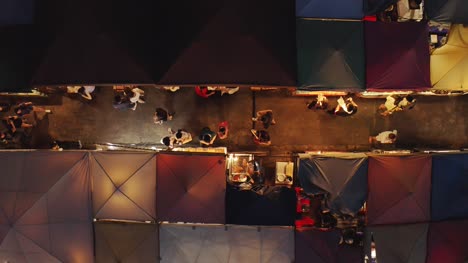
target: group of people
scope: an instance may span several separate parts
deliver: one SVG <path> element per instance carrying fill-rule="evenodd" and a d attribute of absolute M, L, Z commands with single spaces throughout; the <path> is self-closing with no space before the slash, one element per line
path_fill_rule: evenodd
<path fill-rule="evenodd" d="M 143 90 L 135 86 L 127 86 L 129 87 L 125 87 L 122 89 L 117 91 L 115 96 L 114 97 L 113 107 L 116 109 L 121 110 L 126 110 L 130 109 L 135 111 L 139 103 L 145 103 L 145 96 L 144 98 L 145 93 Z"/>
<path fill-rule="evenodd" d="M 225 93 L 231 95 L 239 91 L 240 87 L 236 87 L 216 86 L 196 86 L 195 89 L 195 93 L 199 96 L 203 98 L 207 98 L 215 94 L 216 94 L 217 90 L 220 94 L 222 97 Z"/>
<path fill-rule="evenodd" d="M 9 114 L 12 106 L 7 103 L 0 103 L 0 112 L 3 112 L 7 115 L 1 119 L 0 128 L 0 141 L 2 145 L 7 147 L 13 143 L 18 142 L 25 133 L 25 130 L 33 127 L 33 124 L 28 122 L 28 116 L 36 117 L 34 113 L 38 112 L 51 113 L 51 111 L 38 106 L 34 106 L 32 102 L 22 102 L 13 107 L 13 111 L 14 115 Z"/>
<path fill-rule="evenodd" d="M 67 93 L 72 94 L 78 94 L 82 97 L 87 100 L 91 100 L 93 99 L 92 94 L 95 90 L 95 86 L 67 86 Z"/>
<path fill-rule="evenodd" d="M 276 124 L 276 122 L 273 117 L 273 111 L 271 110 L 261 110 L 256 113 L 256 117 L 252 117 L 252 121 L 261 123 L 263 127 L 263 129 L 251 129 L 251 131 L 253 138 L 254 142 L 258 145 L 262 145 L 267 146 L 271 145 L 271 139 L 269 134 L 267 130 L 269 127 Z"/>
<path fill-rule="evenodd" d="M 396 112 L 407 110 L 410 110 L 414 108 L 416 101 L 416 100 L 413 96 L 409 95 L 405 96 L 393 95 L 391 95 L 386 97 L 386 99 L 385 103 L 380 105 L 378 109 L 378 111 L 380 115 L 385 117 L 390 115 Z"/>
<path fill-rule="evenodd" d="M 330 114 L 341 116 L 350 116 L 355 114 L 358 110 L 358 105 L 353 101 L 352 97 L 344 98 L 341 96 L 337 101 L 337 105 L 333 108 L 329 109 L 328 99 L 322 94 L 318 94 L 317 98 L 306 104 L 308 109 L 313 110 L 323 110 Z"/>

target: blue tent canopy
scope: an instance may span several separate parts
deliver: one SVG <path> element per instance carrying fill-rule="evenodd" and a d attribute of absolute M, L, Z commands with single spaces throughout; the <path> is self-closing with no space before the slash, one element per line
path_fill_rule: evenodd
<path fill-rule="evenodd" d="M 363 205 L 367 197 L 367 171 L 368 163 L 366 157 L 337 158 L 335 157 L 313 157 L 306 159 L 301 159 L 299 162 L 298 176 L 304 191 L 310 194 L 318 194 L 323 193 L 328 194 L 327 201 L 327 205 L 333 212 L 347 214 L 355 214 Z"/>
<path fill-rule="evenodd" d="M 328 1 L 320 0 L 296 0 L 296 17 L 315 18 L 326 18 L 349 19 L 361 19 L 363 16 L 363 0 L 326 0 Z"/>
<path fill-rule="evenodd" d="M 33 24 L 34 14 L 34 8 L 35 8 L 34 4 L 35 0 L 2 0 L 0 8 L 0 25 L 12 25 L 29 24 Z"/>
<path fill-rule="evenodd" d="M 424 6 L 426 12 L 429 19 L 440 22 L 448 22 L 455 23 L 464 24 L 468 23 L 468 1 L 464 0 L 427 0 Z"/>
<path fill-rule="evenodd" d="M 433 156 L 432 166 L 432 200 L 431 205 L 432 211 L 431 215 L 433 220 L 444 220 L 449 219 L 464 218 L 468 217 L 468 211 L 467 207 L 468 201 L 468 154 L 455 154 L 453 155 L 449 155 Z"/>

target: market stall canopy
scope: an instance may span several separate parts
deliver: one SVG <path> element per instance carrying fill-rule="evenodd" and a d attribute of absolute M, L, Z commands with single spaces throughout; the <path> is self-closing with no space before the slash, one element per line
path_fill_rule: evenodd
<path fill-rule="evenodd" d="M 113 219 L 143 221 L 156 221 L 156 164 L 155 155 L 151 153 L 124 153 L 112 152 L 100 153 L 96 152 L 91 154 L 91 161 L 90 168 L 93 185 L 92 190 L 94 217 L 100 219 Z"/>
<path fill-rule="evenodd" d="M 108 222 L 96 222 L 94 224 L 95 246 L 96 262 L 115 263 L 146 262 L 159 262 L 159 242 L 158 225 L 154 224 L 140 223 Z"/>
<path fill-rule="evenodd" d="M 362 247 L 346 245 L 344 244 L 340 245 L 341 233 L 339 230 L 322 231 L 309 229 L 307 230 L 296 230 L 295 237 L 295 262 L 298 263 L 318 262 L 316 263 L 356 263 L 363 262 L 362 253 Z"/>
<path fill-rule="evenodd" d="M 383 11 L 393 4 L 397 3 L 400 0 L 363 0 L 364 4 L 363 2 L 364 11 L 366 15 L 374 15 L 378 13 Z"/>
<path fill-rule="evenodd" d="M 161 35 L 162 41 L 174 42 L 182 48 L 171 64 L 169 68 L 159 80 L 159 85 L 220 84 L 256 85 L 277 86 L 295 86 L 296 82 L 295 61 L 295 18 L 294 1 L 244 0 L 204 0 L 202 1 L 183 1 L 186 3 L 178 3 L 174 10 L 170 10 L 170 14 L 174 16 L 168 24 L 168 29 Z M 170 28 L 182 24 L 186 27 L 173 39 L 167 37 Z"/>
<path fill-rule="evenodd" d="M 330 0 L 326 1 L 318 0 L 296 0 L 296 17 L 319 18 L 342 19 L 360 19 L 364 16 L 363 13 L 363 0 Z"/>
<path fill-rule="evenodd" d="M 432 220 L 438 220 L 455 219 L 468 218 L 468 212 L 466 208 L 468 201 L 468 194 L 467 190 L 468 182 L 468 154 L 451 154 L 449 155 L 437 155 L 433 156 L 432 178 L 431 212 L 432 216 Z"/>
<path fill-rule="evenodd" d="M 2 152 L 0 156 L 0 164 L 2 168 L 2 176 L 0 176 L 0 235 L 0 262 L 93 262 L 93 254 L 92 223 L 88 166 L 88 155 L 84 152 Z"/>
<path fill-rule="evenodd" d="M 248 262 L 257 263 L 294 262 L 294 233 L 292 228 L 287 228 L 233 226 L 207 225 L 190 225 L 162 224 L 160 228 L 160 249 L 162 262 L 186 263 L 207 262 Z"/>
<path fill-rule="evenodd" d="M 413 90 L 417 91 L 431 88 L 429 59 L 428 28 L 426 23 L 409 22 L 403 23 L 397 23 L 365 22 L 366 71 L 366 77 L 367 89 L 372 91 L 395 90 Z"/>
<path fill-rule="evenodd" d="M 300 184 L 306 193 L 311 194 L 315 194 L 324 193 L 328 195 L 326 199 L 328 208 L 335 213 L 355 215 L 362 207 L 367 198 L 367 173 L 368 167 L 366 155 L 362 154 L 356 155 L 350 154 L 349 158 L 339 157 L 322 157 L 318 156 L 305 159 L 300 159 L 298 174 Z"/>
<path fill-rule="evenodd" d="M 186 153 L 165 153 L 158 155 L 157 162 L 157 212 L 159 221 L 203 223 L 225 223 L 225 208 L 226 170 L 225 155 Z"/>
<path fill-rule="evenodd" d="M 462 90 L 467 91 L 468 89 L 468 26 L 464 26 L 460 24 L 453 24 L 451 27 L 447 43 L 443 46 L 434 50 L 431 55 L 431 79 L 434 90 Z"/>
<path fill-rule="evenodd" d="M 45 48 L 41 42 L 43 38 L 40 34 L 37 27 L 33 25 L 11 25 L 9 26 L 0 26 L 0 34 L 2 41 L 0 41 L 0 92 L 27 92 L 31 91 L 31 81 L 35 71 L 39 65 L 42 52 L 44 52 Z"/>
<path fill-rule="evenodd" d="M 285 187 L 266 187 L 262 195 L 250 190 L 238 190 L 228 185 L 226 196 L 226 223 L 230 224 L 247 225 L 271 225 L 290 226 L 294 225 L 296 210 L 296 194 L 292 189 Z"/>
<path fill-rule="evenodd" d="M 362 22 L 338 21 L 324 21 L 305 19 L 298 19 L 297 24 L 298 82 L 297 86 L 315 90 L 360 90 L 365 88 L 365 58 L 364 45 L 363 26 Z"/>
<path fill-rule="evenodd" d="M 32 83 L 37 86 L 52 85 L 74 85 L 149 84 L 154 83 L 149 71 L 140 64 L 138 60 L 125 45 L 124 41 L 114 35 L 114 29 L 118 26 L 108 27 L 113 5 L 109 5 L 105 10 L 100 9 L 99 4 L 86 0 L 81 1 L 70 1 L 70 5 L 65 5 L 58 9 L 69 15 L 58 19 L 63 25 L 54 29 L 55 38 L 50 44 L 46 55 L 42 58 L 40 67 L 36 70 Z M 48 10 L 52 15 L 55 11 Z"/>
<path fill-rule="evenodd" d="M 429 19 L 434 20 L 440 22 L 447 22 L 464 24 L 468 23 L 468 2 L 464 0 L 426 0 L 425 5 L 425 10 Z"/>
<path fill-rule="evenodd" d="M 371 242 L 373 237 L 375 244 L 377 262 L 382 263 L 405 263 L 409 262 L 420 263 L 424 263 L 426 258 L 426 250 L 428 229 L 429 225 L 427 224 L 411 224 L 407 225 L 394 225 L 370 227 L 366 228 L 364 247 L 365 254 L 370 258 L 371 256 Z"/>
<path fill-rule="evenodd" d="M 0 13 L 0 27 L 5 25 L 9 25 L 32 24 L 34 19 L 35 0 L 2 0 L 1 4 Z"/>
<path fill-rule="evenodd" d="M 461 220 L 459 221 L 448 221 L 433 223 L 430 224 L 429 230 L 427 252 L 427 263 L 436 263 L 440 262 L 449 263 L 456 263 L 467 262 L 468 258 L 468 252 L 467 248 L 468 240 L 468 220 Z"/>
<path fill-rule="evenodd" d="M 398 224 L 422 222 L 426 222 L 430 220 L 430 202 L 431 180 L 431 156 L 415 155 L 417 156 L 373 156 L 369 157 L 368 183 L 369 189 L 367 205 L 368 225 L 391 224 Z"/>

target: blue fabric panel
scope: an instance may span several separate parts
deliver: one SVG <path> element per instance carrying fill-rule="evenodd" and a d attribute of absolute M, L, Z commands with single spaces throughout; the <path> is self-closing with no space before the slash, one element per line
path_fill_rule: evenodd
<path fill-rule="evenodd" d="M 317 18 L 325 18 L 348 19 L 361 19 L 363 16 L 363 0 L 296 0 L 296 17 Z"/>
<path fill-rule="evenodd" d="M 456 154 L 454 155 L 442 155 L 433 157 L 432 166 L 432 183 L 431 206 L 431 212 L 432 220 L 436 221 L 441 220 L 463 218 L 468 218 L 468 154 Z"/>

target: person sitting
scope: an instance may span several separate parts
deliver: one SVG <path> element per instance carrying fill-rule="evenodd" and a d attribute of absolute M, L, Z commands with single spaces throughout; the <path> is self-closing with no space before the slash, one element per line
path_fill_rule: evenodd
<path fill-rule="evenodd" d="M 153 118 L 155 124 L 162 124 L 167 121 L 170 120 L 172 120 L 173 116 L 173 114 L 170 114 L 165 110 L 161 108 L 156 108 Z"/>
<path fill-rule="evenodd" d="M 192 137 L 191 134 L 186 131 L 182 129 L 180 129 L 174 134 L 175 138 L 175 143 L 177 143 L 179 145 L 185 144 L 190 142 L 192 141 Z"/>
<path fill-rule="evenodd" d="M 134 106 L 127 97 L 120 95 L 116 95 L 114 98 L 113 106 L 115 109 L 122 110 L 126 110 L 134 107 Z"/>
<path fill-rule="evenodd" d="M 170 149 L 174 148 L 174 144 L 176 140 L 174 136 L 166 136 L 162 138 L 160 142 L 164 145 Z"/>
<path fill-rule="evenodd" d="M 416 99 L 413 96 L 409 95 L 405 97 L 400 101 L 398 103 L 398 107 L 402 110 L 406 110 L 406 109 L 410 110 L 413 109 L 416 103 Z"/>
<path fill-rule="evenodd" d="M 395 143 L 397 138 L 397 130 L 392 130 L 394 131 L 385 131 L 380 133 L 376 136 L 370 136 L 369 138 L 369 142 L 373 145 L 377 143 L 378 144 L 383 144 L 390 145 Z"/>
<path fill-rule="evenodd" d="M 218 135 L 214 132 L 208 127 L 204 127 L 201 132 L 200 136 L 199 137 L 200 145 L 203 147 L 205 147 L 213 145 L 214 142 L 217 136 Z"/>
<path fill-rule="evenodd" d="M 51 111 L 49 110 L 47 110 L 41 107 L 34 106 L 32 102 L 25 102 L 18 104 L 14 109 L 15 114 L 21 117 L 25 115 L 29 114 L 32 112 L 40 112 L 51 113 Z"/>
<path fill-rule="evenodd" d="M 195 89 L 195 93 L 199 96 L 203 98 L 207 98 L 215 94 L 215 92 L 213 89 L 210 93 L 208 87 L 202 86 L 196 86 Z"/>
<path fill-rule="evenodd" d="M 350 97 L 345 100 L 341 95 L 340 97 L 337 101 L 337 106 L 333 109 L 335 110 L 329 110 L 328 113 L 333 114 L 339 116 L 350 116 L 355 114 L 358 110 L 358 105 L 354 102 L 352 98 Z"/>
<path fill-rule="evenodd" d="M 328 100 L 324 95 L 320 94 L 319 93 L 316 100 L 315 98 L 312 102 L 308 103 L 307 104 L 308 109 L 314 110 L 317 109 L 322 110 L 326 110 L 328 107 Z"/>
<path fill-rule="evenodd" d="M 138 103 L 145 103 L 144 96 L 144 91 L 140 89 L 137 87 L 129 87 L 123 92 L 134 106 L 132 109 L 132 110 L 136 110 Z"/>
<path fill-rule="evenodd" d="M 273 117 L 273 111 L 271 110 L 263 110 L 257 112 L 256 117 L 252 118 L 252 121 L 258 121 L 262 122 L 264 129 L 269 129 L 267 128 L 271 125 L 275 125 L 276 123 L 276 122 Z"/>
<path fill-rule="evenodd" d="M 263 130 L 258 130 L 252 129 L 251 132 L 253 136 L 254 140 L 255 143 L 259 145 L 267 146 L 271 145 L 271 141 L 270 136 L 267 131 Z"/>
<path fill-rule="evenodd" d="M 92 96 L 91 93 L 93 93 L 95 89 L 95 86 L 67 86 L 67 93 L 77 93 L 81 95 L 84 98 L 88 100 L 92 100 Z"/>
<path fill-rule="evenodd" d="M 222 121 L 218 126 L 218 135 L 219 139 L 226 139 L 228 136 L 228 131 L 229 133 L 228 126 L 229 126 L 227 121 Z"/>
<path fill-rule="evenodd" d="M 23 121 L 23 119 L 17 116 L 9 116 L 4 119 L 3 122 L 7 129 L 9 133 L 9 134 L 14 135 L 20 127 L 21 128 L 30 128 L 34 126 Z"/>

